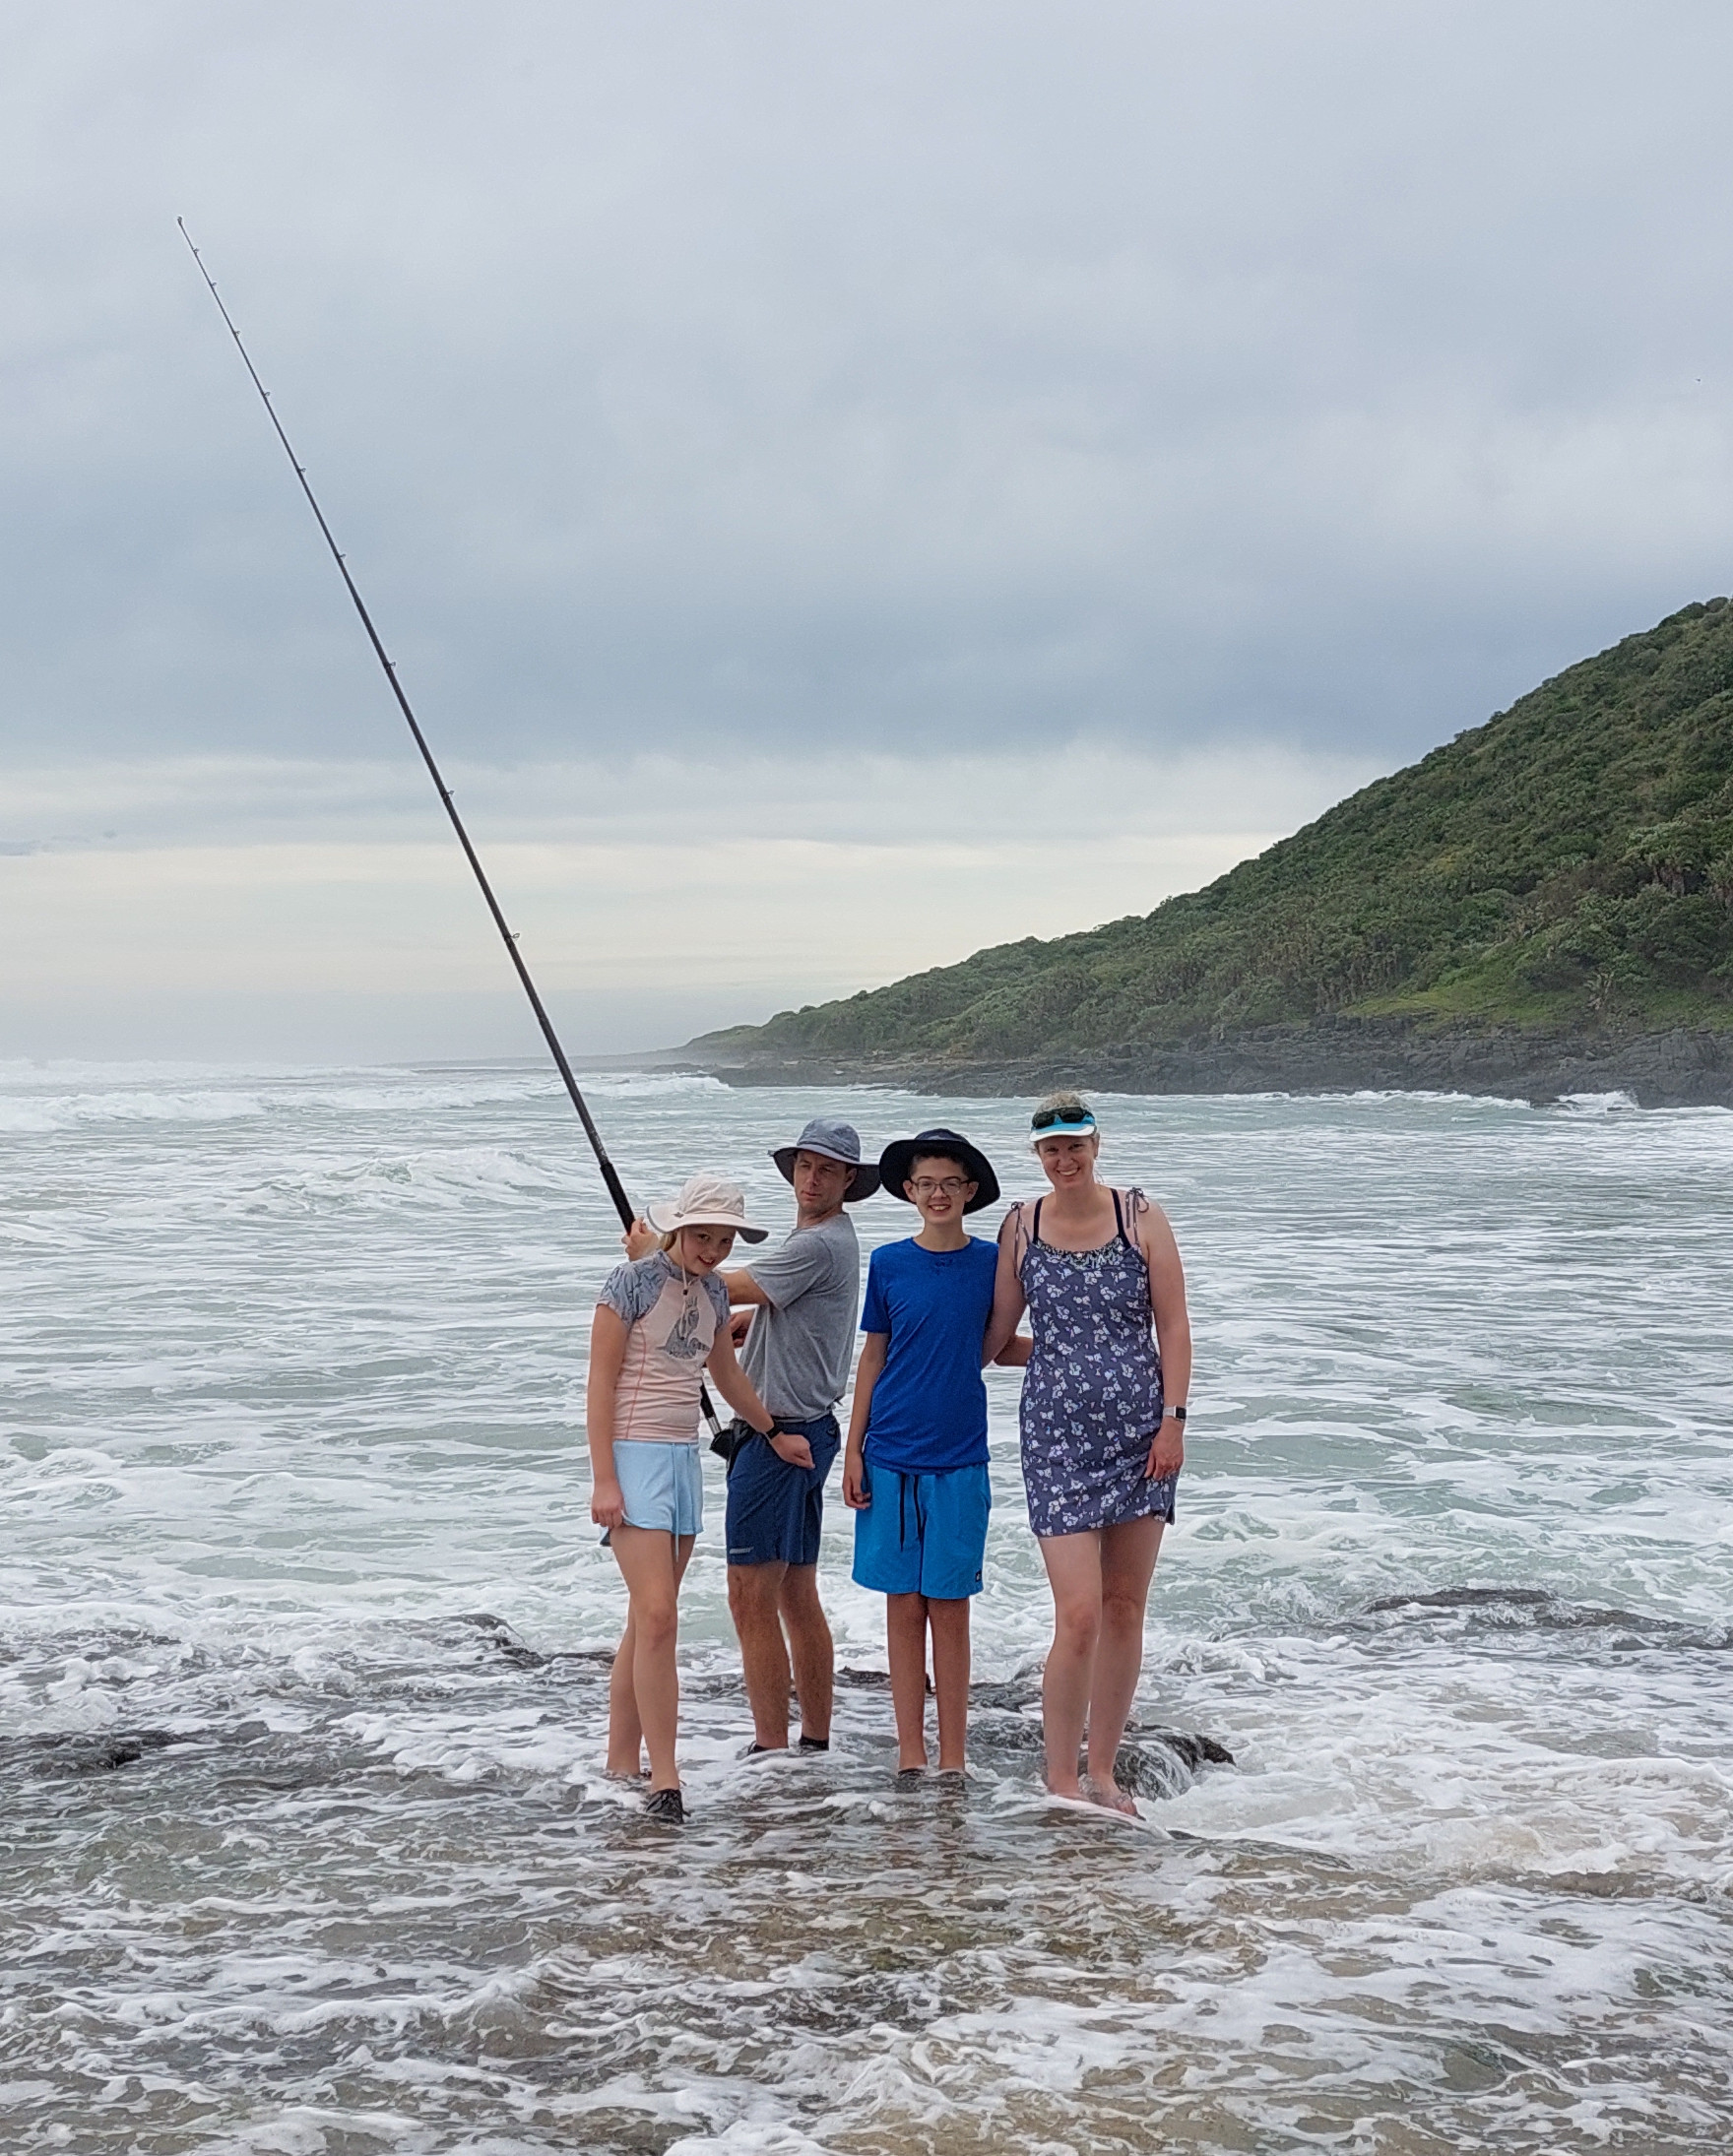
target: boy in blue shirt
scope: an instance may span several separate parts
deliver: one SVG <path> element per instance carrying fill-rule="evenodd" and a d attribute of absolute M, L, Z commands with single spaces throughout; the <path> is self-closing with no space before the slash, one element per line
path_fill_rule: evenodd
<path fill-rule="evenodd" d="M 935 1128 L 886 1147 L 879 1165 L 882 1191 L 914 1203 L 922 1218 L 920 1233 L 872 1252 L 861 1327 L 866 1337 L 858 1365 L 843 1475 L 844 1501 L 857 1513 L 853 1580 L 887 1597 L 887 1643 L 901 1780 L 924 1773 L 928 1762 L 925 1727 L 927 1636 L 931 1629 L 941 1773 L 963 1773 L 970 1671 L 969 1596 L 980 1590 L 990 1506 L 987 1400 L 980 1370 L 997 1265 L 995 1244 L 969 1237 L 963 1217 L 996 1202 L 1000 1191 L 993 1169 L 979 1150 L 953 1131 Z"/>

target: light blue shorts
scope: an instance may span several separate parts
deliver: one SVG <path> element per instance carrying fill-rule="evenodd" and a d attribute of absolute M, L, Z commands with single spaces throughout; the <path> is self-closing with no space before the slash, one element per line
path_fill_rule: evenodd
<path fill-rule="evenodd" d="M 703 1525 L 703 1484 L 700 1448 L 696 1441 L 616 1440 L 613 1448 L 615 1473 L 623 1495 L 626 1523 L 632 1527 L 681 1536 L 697 1535 Z"/>
<path fill-rule="evenodd" d="M 992 1499 L 989 1470 L 985 1463 L 934 1473 L 908 1473 L 866 1462 L 867 1507 L 855 1512 L 854 1582 L 870 1591 L 891 1594 L 918 1593 L 932 1599 L 964 1599 L 982 1590 L 985 1547 Z"/>

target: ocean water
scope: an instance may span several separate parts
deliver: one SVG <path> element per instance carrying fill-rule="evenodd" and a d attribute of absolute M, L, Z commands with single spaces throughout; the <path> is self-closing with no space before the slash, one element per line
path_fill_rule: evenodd
<path fill-rule="evenodd" d="M 1048 1609 L 1015 1471 L 1015 1372 L 993 1372 L 996 1513 L 978 1606 L 974 1772 L 965 1795 L 896 1797 L 879 1608 L 848 1583 L 846 1520 L 832 1518 L 823 1571 L 845 1678 L 830 1757 L 751 1765 L 716 1534 L 701 1541 L 684 1599 L 686 1832 L 653 1828 L 600 1773 L 606 1669 L 623 1596 L 589 1520 L 580 1419 L 588 1313 L 616 1234 L 564 1097 L 540 1069 L 215 1070 L 0 1067 L 0 2146 L 160 2156 L 593 2151 L 915 2156 L 915 2152 L 1724 2150 L 1733 2128 L 1733 1114 L 1419 1098 L 1107 1101 L 1107 1166 L 1169 1207 L 1189 1271 L 1199 1358 L 1180 1516 L 1158 1567 L 1137 1727 L 1138 1823 L 1050 1807 L 1039 1794 L 1035 1688 Z M 767 1151 L 820 1106 L 846 1109 L 871 1143 L 942 1115 L 978 1136 L 1022 1189 L 1017 1104 L 731 1090 L 694 1077 L 598 1077 L 594 1105 L 634 1191 L 656 1192 L 699 1165 L 740 1173 L 764 1218 L 789 1217 Z M 903 1208 L 877 1200 L 859 1215 L 869 1242 L 909 1229 Z"/>

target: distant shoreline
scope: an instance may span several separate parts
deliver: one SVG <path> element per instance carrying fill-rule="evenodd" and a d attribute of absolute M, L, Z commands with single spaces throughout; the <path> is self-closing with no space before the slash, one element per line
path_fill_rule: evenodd
<path fill-rule="evenodd" d="M 1643 1108 L 1733 1107 L 1733 1035 L 1706 1028 L 1683 1028 L 1630 1035 L 1530 1034 L 1514 1030 L 1425 1032 L 1404 1021 L 1333 1020 L 1307 1026 L 1270 1027 L 1219 1042 L 1042 1052 L 1027 1058 L 942 1061 L 928 1057 L 779 1056 L 691 1046 L 657 1057 L 660 1067 L 703 1071 L 735 1087 L 889 1084 L 939 1096 L 1004 1097 L 1040 1094 L 1062 1084 L 1143 1095 L 1427 1091 L 1505 1096 L 1543 1104 L 1575 1094 L 1627 1092 Z"/>

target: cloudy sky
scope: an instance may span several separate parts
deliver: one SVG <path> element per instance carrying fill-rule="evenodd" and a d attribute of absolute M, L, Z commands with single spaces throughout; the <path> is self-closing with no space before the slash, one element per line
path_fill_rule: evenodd
<path fill-rule="evenodd" d="M 502 959 L 344 595 L 173 222 L 184 216 L 254 351 L 574 1046 L 628 1049 L 952 960 L 987 942 L 1094 924 L 1197 883 L 1616 637 L 1733 584 L 1733 162 L 1725 144 L 1733 19 L 1723 0 L 1502 0 L 1496 5 L 712 0 L 6 4 L 0 145 L 0 1054 L 401 1056 L 531 1051 Z"/>

